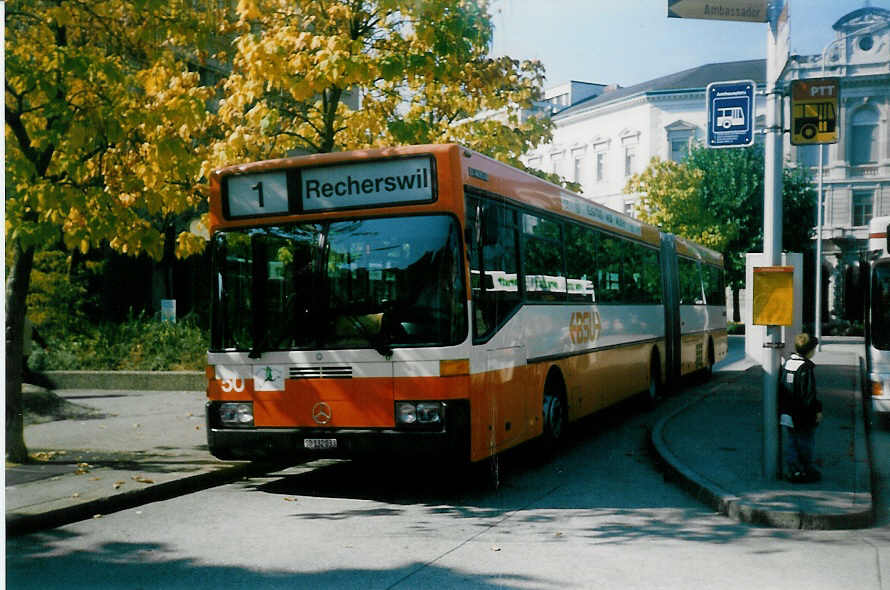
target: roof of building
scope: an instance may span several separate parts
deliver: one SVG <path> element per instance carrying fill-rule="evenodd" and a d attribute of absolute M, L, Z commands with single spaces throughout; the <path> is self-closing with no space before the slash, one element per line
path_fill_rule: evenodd
<path fill-rule="evenodd" d="M 882 8 L 867 6 L 863 8 L 855 10 L 845 15 L 835 22 L 832 28 L 837 31 L 841 30 L 849 23 L 865 16 L 871 16 L 886 20 L 890 20 L 890 11 Z"/>
<path fill-rule="evenodd" d="M 760 85 L 765 84 L 766 72 L 766 61 L 762 59 L 741 61 L 709 64 L 693 68 L 651 80 L 632 86 L 608 91 L 600 95 L 583 100 L 559 112 L 554 118 L 558 119 L 599 106 L 638 95 L 676 91 L 704 90 L 710 82 L 738 80 L 751 80 Z"/>

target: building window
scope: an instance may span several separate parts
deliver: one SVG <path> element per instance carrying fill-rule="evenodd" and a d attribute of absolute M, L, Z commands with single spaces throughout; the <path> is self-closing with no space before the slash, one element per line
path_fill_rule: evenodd
<path fill-rule="evenodd" d="M 604 151 L 596 152 L 596 182 L 604 182 L 606 177 L 606 154 Z"/>
<path fill-rule="evenodd" d="M 868 225 L 872 217 L 874 192 L 870 190 L 854 190 L 852 200 L 852 226 L 864 226 Z"/>
<path fill-rule="evenodd" d="M 631 217 L 634 217 L 634 202 L 630 201 L 628 201 L 624 203 L 624 214 Z"/>
<path fill-rule="evenodd" d="M 868 107 L 859 110 L 852 116 L 850 142 L 851 152 L 850 163 L 855 166 L 873 164 L 877 162 L 878 152 L 878 114 L 874 108 Z"/>
<path fill-rule="evenodd" d="M 563 154 L 561 153 L 551 155 L 552 167 L 552 172 L 560 176 L 564 176 L 563 163 Z"/>
<path fill-rule="evenodd" d="M 671 149 L 670 157 L 671 161 L 677 162 L 681 162 L 687 157 L 689 150 L 689 140 L 685 138 L 683 139 L 670 139 L 670 151 Z"/>
<path fill-rule="evenodd" d="M 530 158 L 528 161 L 528 167 L 531 168 L 540 170 L 542 165 L 542 161 L 540 157 L 533 157 L 535 158 Z"/>
<path fill-rule="evenodd" d="M 637 149 L 637 145 L 625 145 L 625 176 L 630 176 L 634 174 L 636 170 Z"/>
<path fill-rule="evenodd" d="M 585 174 L 586 155 L 584 149 L 577 149 L 572 151 L 573 167 L 573 181 L 582 185 L 583 185 L 586 179 Z"/>

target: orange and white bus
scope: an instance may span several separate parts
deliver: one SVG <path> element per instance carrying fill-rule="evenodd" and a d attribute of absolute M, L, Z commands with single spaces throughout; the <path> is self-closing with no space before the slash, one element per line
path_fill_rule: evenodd
<path fill-rule="evenodd" d="M 207 412 L 209 449 L 219 458 L 334 456 L 393 453 L 447 456 L 477 462 L 537 436 L 559 440 L 569 423 L 636 394 L 656 397 L 664 386 L 693 371 L 707 370 L 725 355 L 727 340 L 721 255 L 593 203 L 555 185 L 457 145 L 426 145 L 315 155 L 252 163 L 218 170 L 211 176 L 211 207 L 213 300 Z"/>

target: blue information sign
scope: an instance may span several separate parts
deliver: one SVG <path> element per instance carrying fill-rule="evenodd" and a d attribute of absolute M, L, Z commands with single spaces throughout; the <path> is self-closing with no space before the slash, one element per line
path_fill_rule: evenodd
<path fill-rule="evenodd" d="M 754 97 L 755 85 L 753 81 L 716 82 L 709 84 L 706 91 L 708 122 L 707 145 L 712 148 L 735 147 L 745 147 L 754 144 Z"/>

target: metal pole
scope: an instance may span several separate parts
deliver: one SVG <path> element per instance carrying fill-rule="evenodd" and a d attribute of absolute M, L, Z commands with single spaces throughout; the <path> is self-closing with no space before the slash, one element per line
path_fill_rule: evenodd
<path fill-rule="evenodd" d="M 783 2 L 777 0 L 772 7 L 768 28 L 767 51 L 766 128 L 764 186 L 764 237 L 763 250 L 765 262 L 772 266 L 779 266 L 781 259 L 782 221 L 782 177 L 783 153 L 782 96 L 776 87 L 784 61 L 779 54 L 779 17 L 783 8 Z M 763 381 L 763 417 L 764 421 L 763 440 L 763 478 L 769 481 L 775 480 L 778 474 L 779 437 L 777 407 L 777 393 L 781 331 L 780 326 L 768 326 L 766 330 Z"/>
<path fill-rule="evenodd" d="M 824 144 L 819 144 L 818 180 L 817 201 L 817 241 L 816 248 L 815 303 L 814 334 L 818 341 L 818 350 L 822 351 L 822 273 L 821 262 L 822 258 L 823 204 L 823 170 Z M 824 76 L 824 60 L 823 62 L 823 78 Z"/>

